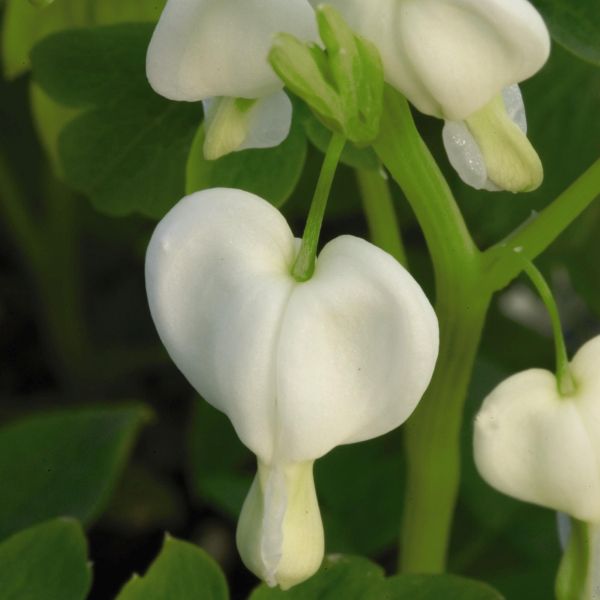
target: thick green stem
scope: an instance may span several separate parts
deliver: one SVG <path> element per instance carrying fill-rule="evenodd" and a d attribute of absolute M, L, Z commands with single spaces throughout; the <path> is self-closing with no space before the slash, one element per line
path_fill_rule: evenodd
<path fill-rule="evenodd" d="M 402 570 L 409 572 L 442 572 L 445 567 L 448 542 L 459 483 L 460 469 L 459 441 L 464 401 L 491 294 L 481 293 L 479 278 L 481 274 L 481 256 L 469 234 L 461 214 L 446 182 L 416 129 L 406 100 L 388 88 L 380 137 L 374 145 L 378 155 L 404 192 L 423 230 L 433 262 L 436 282 L 436 311 L 440 325 L 440 352 L 435 372 L 428 390 L 405 428 L 405 434 L 408 469 L 401 541 L 400 563 Z"/>
<path fill-rule="evenodd" d="M 346 142 L 346 138 L 337 133 L 333 133 L 328 147 L 312 201 L 303 236 L 301 247 L 292 270 L 292 274 L 297 281 L 306 281 L 313 275 L 319 238 L 326 207 L 337 166 Z"/>
<path fill-rule="evenodd" d="M 380 170 L 364 169 L 356 169 L 356 175 L 361 195 L 363 208 L 368 225 L 371 241 L 397 259 L 402 265 L 407 266 L 407 259 L 401 235 L 397 216 L 389 186 L 384 174 Z"/>
<path fill-rule="evenodd" d="M 484 294 L 478 295 L 476 287 L 467 287 L 442 290 L 436 308 L 440 324 L 440 351 L 437 367 L 429 387 L 415 412 L 405 426 L 405 440 L 407 455 L 407 477 L 402 526 L 400 565 L 401 571 L 436 573 L 445 571 L 448 544 L 460 480 L 460 436 L 464 403 L 490 297 Z"/>
<path fill-rule="evenodd" d="M 408 469 L 400 557 L 402 570 L 413 572 L 439 572 L 444 571 L 452 518 L 458 490 L 460 470 L 459 440 L 464 402 L 486 314 L 493 292 L 505 286 L 524 269 L 523 259 L 532 259 L 545 249 L 600 193 L 600 162 L 596 163 L 564 193 L 538 216 L 504 241 L 483 254 L 475 246 L 448 186 L 434 160 L 417 132 L 406 100 L 387 87 L 380 137 L 373 145 L 383 163 L 403 190 L 423 230 L 433 263 L 436 282 L 436 310 L 440 325 L 440 354 L 430 386 L 414 414 L 405 426 Z"/>
<path fill-rule="evenodd" d="M 558 389 L 561 395 L 567 396 L 573 393 L 575 389 L 575 384 L 569 366 L 569 362 L 558 309 L 557 305 L 550 288 L 540 271 L 531 263 L 526 263 L 523 268 L 537 290 L 547 309 L 552 325 L 555 345 L 556 376 Z"/>
<path fill-rule="evenodd" d="M 469 233 L 460 211 L 444 178 L 435 161 L 416 129 L 407 101 L 387 86 L 380 135 L 373 146 L 385 166 L 402 189 L 415 214 L 424 233 L 434 266 L 437 281 L 468 277 L 479 259 L 479 253 Z M 463 269 L 468 265 L 468 273 Z"/>

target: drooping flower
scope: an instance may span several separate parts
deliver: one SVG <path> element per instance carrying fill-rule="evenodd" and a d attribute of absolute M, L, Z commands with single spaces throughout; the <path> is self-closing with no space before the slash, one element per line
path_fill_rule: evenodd
<path fill-rule="evenodd" d="M 313 11 L 308 0 L 168 0 L 149 45 L 147 57 L 147 75 L 150 83 L 156 92 L 170 99 L 185 101 L 205 101 L 206 127 L 205 155 L 209 158 L 216 158 L 229 152 L 250 147 L 269 147 L 280 144 L 289 133 L 292 111 L 291 103 L 283 91 L 283 86 L 269 65 L 267 59 L 273 35 L 280 32 L 289 32 L 304 40 L 316 39 L 316 25 Z"/>
<path fill-rule="evenodd" d="M 384 434 L 402 424 L 414 410 L 432 375 L 438 348 L 438 321 L 423 291 L 407 271 L 389 255 L 364 240 L 350 236 L 337 237 L 321 250 L 312 279 L 299 283 L 291 275 L 299 244 L 281 214 L 263 199 L 241 190 L 213 189 L 196 193 L 181 200 L 158 225 L 148 248 L 146 267 L 147 292 L 152 315 L 160 336 L 174 362 L 202 397 L 229 417 L 242 442 L 258 456 L 258 472 L 241 513 L 236 541 L 245 564 L 269 584 L 289 588 L 317 571 L 323 556 L 323 531 L 312 474 L 313 462 L 337 445 L 361 441 Z"/>
<path fill-rule="evenodd" d="M 356 30 L 376 44 L 381 54 L 387 82 L 403 93 L 420 112 L 453 122 L 464 122 L 463 140 L 467 136 L 466 151 L 471 152 L 474 144 L 487 165 L 485 176 L 497 188 L 518 191 L 532 189 L 540 184 L 543 173 L 540 161 L 524 134 L 509 116 L 501 96 L 503 90 L 530 77 L 542 67 L 548 57 L 550 44 L 548 31 L 541 17 L 527 0 L 369 0 L 326 0 L 338 9 Z M 454 149 L 455 155 L 460 149 L 459 143 Z M 310 0 L 315 6 L 321 0 Z"/>
<path fill-rule="evenodd" d="M 577 353 L 569 366 L 576 388 L 568 397 L 560 394 L 554 374 L 542 369 L 533 369 L 513 375 L 495 388 L 485 400 L 475 422 L 474 452 L 476 464 L 481 475 L 488 483 L 500 491 L 515 498 L 566 513 L 581 521 L 600 524 L 600 369 L 600 335 L 589 341 Z"/>

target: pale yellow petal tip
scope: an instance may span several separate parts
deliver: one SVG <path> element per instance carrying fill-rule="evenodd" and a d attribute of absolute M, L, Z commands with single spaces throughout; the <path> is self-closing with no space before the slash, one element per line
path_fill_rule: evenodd
<path fill-rule="evenodd" d="M 511 118 L 500 94 L 483 108 L 466 119 L 466 123 L 482 154 L 487 172 L 487 178 L 499 189 L 515 193 L 532 191 L 538 188 L 543 180 L 543 166 L 539 157 L 525 133 Z"/>
<path fill-rule="evenodd" d="M 282 590 L 286 590 L 310 578 L 320 567 L 324 554 L 324 533 L 312 473 L 313 461 L 269 467 L 259 461 L 259 469 L 242 509 L 237 530 L 237 545 L 244 564 L 270 587 L 280 586 Z"/>

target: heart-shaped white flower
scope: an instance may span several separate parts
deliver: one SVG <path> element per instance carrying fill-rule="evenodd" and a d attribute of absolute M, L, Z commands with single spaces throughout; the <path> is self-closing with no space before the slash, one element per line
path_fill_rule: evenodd
<path fill-rule="evenodd" d="M 240 438 L 258 457 L 260 471 L 244 506 L 238 531 L 238 545 L 246 565 L 269 583 L 288 587 L 306 578 L 318 568 L 323 554 L 323 533 L 312 477 L 312 462 L 336 446 L 369 439 L 394 429 L 409 417 L 429 383 L 437 356 L 438 326 L 434 311 L 418 284 L 394 258 L 366 241 L 352 236 L 340 236 L 322 248 L 312 279 L 299 283 L 291 275 L 299 244 L 281 214 L 263 199 L 241 190 L 215 189 L 195 193 L 179 202 L 158 225 L 147 251 L 146 280 L 151 313 L 161 338 L 173 360 L 197 391 L 230 418 Z"/>
<path fill-rule="evenodd" d="M 577 388 L 572 395 L 561 397 L 554 374 L 542 369 L 533 369 L 513 375 L 495 388 L 485 400 L 475 422 L 474 448 L 476 465 L 483 478 L 499 491 L 516 498 L 567 513 L 582 521 L 600 523 L 600 335 L 586 343 L 573 358 L 570 369 Z"/>

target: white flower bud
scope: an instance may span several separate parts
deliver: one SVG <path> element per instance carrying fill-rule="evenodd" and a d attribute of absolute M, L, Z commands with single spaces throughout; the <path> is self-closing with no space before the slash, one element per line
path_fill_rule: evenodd
<path fill-rule="evenodd" d="M 158 225 L 147 251 L 146 276 L 149 304 L 157 330 L 172 359 L 195 388 L 208 402 L 228 415 L 241 439 L 259 458 L 259 473 L 243 509 L 237 540 L 246 565 L 269 583 L 289 587 L 308 577 L 319 566 L 323 553 L 322 528 L 312 480 L 312 462 L 338 445 L 370 439 L 394 429 L 409 417 L 429 383 L 438 353 L 438 326 L 434 311 L 418 284 L 394 258 L 366 241 L 350 236 L 337 237 L 322 249 L 312 279 L 299 284 L 291 275 L 299 245 L 281 214 L 271 204 L 249 193 L 230 189 L 214 189 L 196 193 L 181 200 Z"/>
<path fill-rule="evenodd" d="M 231 148 L 231 130 L 224 133 L 229 142 L 219 147 L 234 150 L 253 146 L 251 140 L 256 137 L 273 145 L 280 143 L 288 135 L 291 122 L 290 105 L 281 99 L 283 86 L 268 63 L 267 56 L 275 34 L 281 32 L 291 33 L 304 40 L 317 39 L 314 12 L 307 0 L 168 0 L 153 35 L 148 49 L 146 69 L 149 82 L 156 92 L 172 100 L 195 101 L 221 97 L 251 99 L 264 99 L 277 95 L 280 99 L 269 104 L 268 110 L 256 110 L 251 121 L 246 122 L 248 128 L 238 135 L 239 147 Z M 278 125 L 278 131 L 273 136 L 274 123 Z"/>
<path fill-rule="evenodd" d="M 495 388 L 485 400 L 475 422 L 474 452 L 476 464 L 481 475 L 489 484 L 507 495 L 569 514 L 582 521 L 600 524 L 600 335 L 584 345 L 573 358 L 570 369 L 577 389 L 569 396 L 560 396 L 555 375 L 543 369 L 533 369 L 513 375 Z"/>

